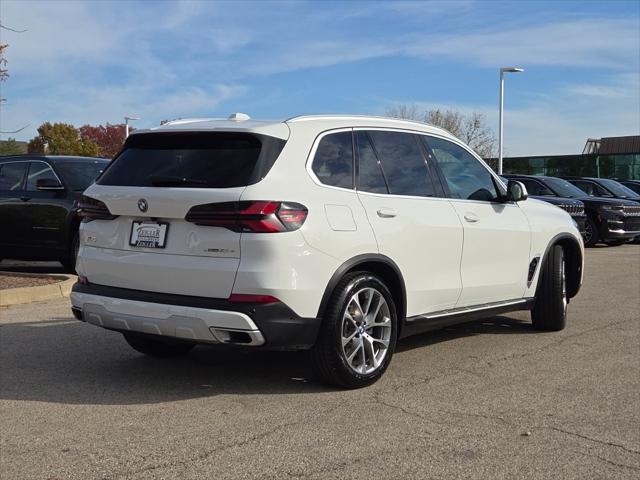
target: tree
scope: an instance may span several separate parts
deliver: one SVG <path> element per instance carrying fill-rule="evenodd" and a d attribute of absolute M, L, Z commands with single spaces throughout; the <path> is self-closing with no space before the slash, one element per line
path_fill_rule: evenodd
<path fill-rule="evenodd" d="M 79 132 L 73 125 L 62 123 L 53 123 L 47 122 L 38 127 L 38 135 L 31 140 L 28 145 L 28 153 L 34 153 L 60 155 L 72 155 L 96 157 L 100 155 L 98 145 L 85 138 L 80 138 Z"/>
<path fill-rule="evenodd" d="M 7 44 L 0 44 L 0 82 L 6 81 L 9 76 L 8 70 L 6 67 L 8 62 L 5 56 L 6 50 L 9 45 Z M 4 25 L 0 23 L 0 30 L 6 30 L 17 33 L 23 33 L 28 30 L 18 30 Z M 23 130 L 30 125 L 26 125 L 16 130 L 8 131 L 0 131 L 0 133 L 17 133 Z M 0 96 L 0 106 L 7 100 Z"/>
<path fill-rule="evenodd" d="M 113 158 L 121 149 L 125 139 L 125 124 L 112 125 L 107 123 L 106 125 L 93 126 L 89 125 L 85 125 L 79 128 L 80 138 L 87 139 L 99 146 L 99 155 L 106 158 Z"/>
<path fill-rule="evenodd" d="M 5 57 L 5 54 L 6 48 L 10 45 L 6 44 L 0 44 L 0 81 L 4 81 L 9 77 L 8 70 L 6 67 L 7 63 L 7 61 Z"/>
<path fill-rule="evenodd" d="M 23 147 L 13 138 L 11 137 L 6 140 L 0 141 L 0 155 L 14 155 L 24 153 Z"/>
<path fill-rule="evenodd" d="M 487 158 L 494 156 L 496 140 L 492 130 L 486 123 L 484 115 L 476 112 L 466 115 L 454 110 L 442 110 L 438 109 L 422 111 L 415 105 L 397 105 L 386 110 L 387 115 L 393 117 L 421 121 L 445 129 L 471 147 L 480 157 Z"/>

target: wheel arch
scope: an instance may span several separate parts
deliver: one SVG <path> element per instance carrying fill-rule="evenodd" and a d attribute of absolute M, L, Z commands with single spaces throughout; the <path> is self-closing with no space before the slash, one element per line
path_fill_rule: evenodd
<path fill-rule="evenodd" d="M 356 271 L 367 271 L 375 274 L 383 280 L 389 289 L 394 299 L 398 315 L 398 326 L 400 335 L 406 314 L 406 289 L 404 279 L 400 270 L 396 263 L 388 257 L 380 254 L 363 254 L 352 258 L 343 263 L 333 274 L 326 287 L 319 308 L 317 318 L 323 318 L 325 312 L 331 297 L 338 283 L 346 274 Z"/>
<path fill-rule="evenodd" d="M 557 235 L 551 239 L 546 248 L 541 265 L 545 265 L 551 248 L 556 245 L 562 246 L 564 250 L 567 280 L 567 296 L 572 299 L 579 291 L 582 283 L 583 251 L 578 240 L 573 236 L 567 233 L 563 233 Z M 540 287 L 541 271 L 538 277 L 538 285 L 536 291 Z"/>

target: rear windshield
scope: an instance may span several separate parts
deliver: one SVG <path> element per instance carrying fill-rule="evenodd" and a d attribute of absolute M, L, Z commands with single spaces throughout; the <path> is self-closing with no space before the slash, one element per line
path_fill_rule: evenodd
<path fill-rule="evenodd" d="M 245 133 L 198 132 L 196 133 L 149 133 L 132 135 L 127 139 L 123 151 L 115 158 L 97 181 L 100 185 L 127 186 L 141 186 L 205 188 L 230 188 L 250 185 L 259 182 L 269 171 L 285 144 L 284 140 L 262 135 Z"/>

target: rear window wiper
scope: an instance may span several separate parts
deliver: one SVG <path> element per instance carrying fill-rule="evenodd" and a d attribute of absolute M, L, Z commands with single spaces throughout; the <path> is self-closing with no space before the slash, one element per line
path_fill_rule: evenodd
<path fill-rule="evenodd" d="M 149 177 L 150 183 L 154 186 L 164 186 L 168 187 L 172 186 L 197 185 L 206 185 L 209 183 L 207 181 L 199 179 L 193 179 L 184 177 L 172 176 L 163 176 L 153 175 Z"/>

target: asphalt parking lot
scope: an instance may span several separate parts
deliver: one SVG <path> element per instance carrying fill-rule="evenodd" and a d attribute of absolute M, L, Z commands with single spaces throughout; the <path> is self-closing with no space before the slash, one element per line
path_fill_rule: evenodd
<path fill-rule="evenodd" d="M 121 336 L 72 319 L 67 299 L 0 309 L 0 478 L 6 479 L 66 480 L 276 478 L 637 478 L 640 470 L 640 245 L 587 250 L 585 283 L 579 296 L 570 305 L 569 328 L 559 333 L 535 333 L 530 327 L 528 313 L 511 314 L 403 340 L 387 374 L 375 386 L 357 391 L 338 391 L 310 381 L 303 355 L 295 353 L 227 352 L 201 347 L 179 360 L 159 360 L 142 357 L 127 346 Z"/>

